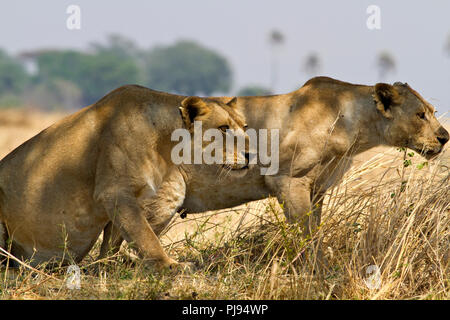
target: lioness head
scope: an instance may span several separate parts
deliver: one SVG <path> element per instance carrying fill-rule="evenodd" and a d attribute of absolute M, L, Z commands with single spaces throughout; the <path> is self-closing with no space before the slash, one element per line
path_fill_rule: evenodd
<path fill-rule="evenodd" d="M 237 174 L 242 175 L 249 167 L 248 137 L 245 132 L 246 126 L 245 120 L 243 116 L 236 107 L 236 98 L 232 99 L 226 104 L 204 98 L 194 97 L 189 97 L 184 99 L 181 103 L 180 111 L 186 128 L 191 132 L 192 140 L 194 164 L 205 164 L 207 165 L 218 164 L 228 171 Z"/>
<path fill-rule="evenodd" d="M 449 141 L 449 134 L 438 121 L 435 116 L 435 111 L 432 105 L 426 101 L 414 90 L 407 84 L 397 82 L 393 85 L 382 83 L 375 84 L 374 100 L 375 98 L 376 106 L 385 119 L 384 137 L 389 145 L 401 147 L 407 147 L 421 154 L 427 159 L 431 159 L 441 152 L 444 146 Z"/>

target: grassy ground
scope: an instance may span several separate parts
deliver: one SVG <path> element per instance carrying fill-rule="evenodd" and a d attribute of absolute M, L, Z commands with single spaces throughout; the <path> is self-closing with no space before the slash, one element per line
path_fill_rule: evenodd
<path fill-rule="evenodd" d="M 154 272 L 137 263 L 128 261 L 127 256 L 132 250 L 125 244 L 119 253 L 102 261 L 94 261 L 99 249 L 99 242 L 79 266 L 81 270 L 81 289 L 68 289 L 67 267 L 33 269 L 24 263 L 18 270 L 3 268 L 0 272 L 0 299 L 450 299 L 450 293 L 450 155 L 448 151 L 437 159 L 426 164 L 418 155 L 392 149 L 379 148 L 358 157 L 342 183 L 327 194 L 324 203 L 322 224 L 311 238 L 303 241 L 298 227 L 286 225 L 281 208 L 273 199 L 255 202 L 236 208 L 199 215 L 190 215 L 185 219 L 176 219 L 161 239 L 170 254 L 179 260 L 195 262 L 196 270 L 192 273 Z M 30 136 L 45 124 L 44 118 L 51 122 L 59 116 L 35 115 L 33 123 L 21 125 L 0 123 L 0 130 L 10 133 L 9 138 Z M 317 273 L 314 268 L 318 241 L 322 243 L 328 266 Z M 3 156 L 9 149 L 23 141 L 3 141 L 5 136 L 0 134 L 0 146 L 9 146 L 0 150 Z M 375 272 L 367 274 L 368 267 L 379 270 L 378 278 Z"/>

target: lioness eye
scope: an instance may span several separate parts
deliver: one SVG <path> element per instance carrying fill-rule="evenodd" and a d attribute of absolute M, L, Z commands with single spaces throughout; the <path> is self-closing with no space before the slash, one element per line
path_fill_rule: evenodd
<path fill-rule="evenodd" d="M 421 119 L 425 119 L 425 113 L 424 112 L 420 112 L 416 115 Z"/>
<path fill-rule="evenodd" d="M 248 129 L 248 125 L 246 124 L 244 124 L 243 128 L 244 130 Z"/>
<path fill-rule="evenodd" d="M 224 126 L 220 126 L 219 129 L 224 132 L 229 129 L 229 126 L 227 125 L 222 125 Z"/>

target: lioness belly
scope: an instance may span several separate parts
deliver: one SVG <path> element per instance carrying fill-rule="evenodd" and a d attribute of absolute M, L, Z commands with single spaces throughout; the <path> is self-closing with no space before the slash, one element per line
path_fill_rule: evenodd
<path fill-rule="evenodd" d="M 80 261 L 92 247 L 101 232 L 108 221 L 108 217 L 91 201 L 87 197 L 80 194 L 75 194 L 65 198 L 66 202 L 56 205 L 54 202 L 51 206 L 33 201 L 24 201 L 19 204 L 11 205 L 7 202 L 3 209 L 4 220 L 7 226 L 9 235 L 12 240 L 12 254 L 22 259 L 32 259 L 32 265 L 36 265 L 42 262 L 51 260 L 55 261 L 74 262 Z M 30 207 L 29 202 L 35 205 Z"/>

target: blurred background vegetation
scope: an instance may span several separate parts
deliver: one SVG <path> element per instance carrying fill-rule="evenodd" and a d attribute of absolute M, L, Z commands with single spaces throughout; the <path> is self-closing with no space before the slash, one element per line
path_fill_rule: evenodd
<path fill-rule="evenodd" d="M 110 91 L 125 84 L 139 84 L 157 90 L 186 95 L 202 95 L 225 94 L 229 93 L 233 83 L 233 71 L 227 59 L 217 52 L 193 41 L 181 40 L 171 45 L 154 47 L 147 50 L 138 47 L 132 40 L 113 33 L 102 43 L 91 43 L 86 51 L 70 50 L 53 50 L 43 49 L 20 53 L 15 57 L 2 50 L 0 52 L 0 108 L 28 106 L 47 111 L 60 110 L 71 110 L 92 104 Z M 238 91 L 242 95 L 254 95 L 269 94 L 271 90 L 255 85 L 251 85 Z"/>
<path fill-rule="evenodd" d="M 268 48 L 271 53 L 271 63 L 267 67 L 270 74 L 270 85 L 249 84 L 237 89 L 233 82 L 233 70 L 231 64 L 221 53 L 206 47 L 195 41 L 181 40 L 169 45 L 161 45 L 145 49 L 138 47 L 134 41 L 119 34 L 111 34 L 102 42 L 90 43 L 86 50 L 66 49 L 39 49 L 31 51 L 21 52 L 13 56 L 0 48 L 0 108 L 29 107 L 45 111 L 71 111 L 94 103 L 113 89 L 126 84 L 139 84 L 156 90 L 185 95 L 233 95 L 244 96 L 269 95 L 273 93 L 279 77 L 279 53 L 286 40 L 280 31 L 272 30 L 267 37 Z M 389 52 L 385 50 L 378 53 L 376 60 L 379 81 L 383 81 L 396 72 L 396 58 Z M 304 75 L 307 79 L 321 74 L 323 62 L 318 52 L 311 52 L 299 61 L 301 66 L 299 72 Z M 450 53 L 450 35 L 445 46 L 445 51 Z"/>

